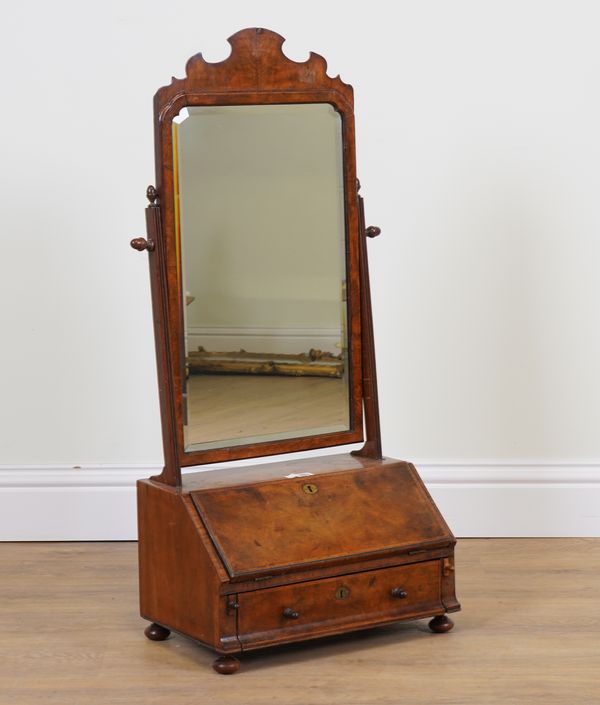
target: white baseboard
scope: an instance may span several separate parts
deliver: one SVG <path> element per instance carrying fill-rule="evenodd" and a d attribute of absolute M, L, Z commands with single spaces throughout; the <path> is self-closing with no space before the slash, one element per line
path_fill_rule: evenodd
<path fill-rule="evenodd" d="M 429 462 L 415 463 L 432 496 L 442 512 L 447 522 L 457 537 L 587 537 L 600 536 L 600 462 L 507 462 L 501 463 L 488 461 L 473 463 L 443 463 Z"/>
<path fill-rule="evenodd" d="M 439 462 L 423 461 L 415 463 L 446 520 L 457 537 L 519 537 L 600 536 L 600 462 L 525 463 L 521 462 Z M 135 480 L 160 472 L 160 466 L 144 465 L 90 465 L 82 467 L 56 466 L 0 466 L 0 541 L 61 541 L 136 540 Z"/>
<path fill-rule="evenodd" d="M 186 332 L 189 351 L 202 346 L 209 351 L 235 351 L 243 349 L 249 352 L 288 354 L 296 354 L 307 352 L 312 348 L 336 354 L 341 350 L 337 346 L 341 340 L 341 333 L 340 329 L 318 328 L 288 328 L 212 327 L 189 326 Z"/>
<path fill-rule="evenodd" d="M 73 467 L 74 466 L 0 466 L 0 541 L 66 541 L 133 540 L 137 539 L 137 530 L 135 484 L 136 480 L 160 472 L 161 467 L 148 465 L 90 465 Z"/>

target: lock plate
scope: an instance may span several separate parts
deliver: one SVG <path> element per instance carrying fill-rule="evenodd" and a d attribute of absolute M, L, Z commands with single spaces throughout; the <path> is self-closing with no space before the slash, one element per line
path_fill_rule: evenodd
<path fill-rule="evenodd" d="M 336 599 L 343 599 L 347 598 L 350 594 L 350 592 L 351 592 L 349 588 L 345 586 L 340 586 L 340 587 L 336 589 L 335 595 Z"/>
<path fill-rule="evenodd" d="M 302 487 L 303 491 L 307 494 L 308 494 L 312 495 L 317 493 L 318 492 L 318 488 L 315 484 L 311 483 L 305 483 Z"/>

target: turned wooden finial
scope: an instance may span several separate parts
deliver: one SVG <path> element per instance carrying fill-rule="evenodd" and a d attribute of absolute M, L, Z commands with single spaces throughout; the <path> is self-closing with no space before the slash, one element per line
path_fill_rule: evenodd
<path fill-rule="evenodd" d="M 158 200 L 159 195 L 157 189 L 152 185 L 148 185 L 146 192 L 146 196 L 149 201 L 151 205 L 155 205 Z"/>
<path fill-rule="evenodd" d="M 153 251 L 155 248 L 155 243 L 151 240 L 147 240 L 141 237 L 131 239 L 130 246 L 134 249 L 138 251 L 145 251 L 143 250 Z"/>

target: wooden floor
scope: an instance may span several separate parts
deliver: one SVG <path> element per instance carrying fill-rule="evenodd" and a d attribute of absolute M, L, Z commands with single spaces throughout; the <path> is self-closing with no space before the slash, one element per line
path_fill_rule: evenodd
<path fill-rule="evenodd" d="M 178 635 L 159 643 L 147 642 L 142 633 L 145 623 L 137 615 L 136 543 L 0 544 L 0 705 L 99 705 L 126 704 L 147 705 L 265 705 L 276 704 L 313 705 L 447 704 L 550 705 L 600 704 L 600 539 L 460 540 L 457 549 L 457 588 L 464 610 L 455 616 L 456 628 L 447 635 L 431 635 L 422 621 L 247 655 L 238 674 L 220 677 L 211 670 L 212 653 Z"/>

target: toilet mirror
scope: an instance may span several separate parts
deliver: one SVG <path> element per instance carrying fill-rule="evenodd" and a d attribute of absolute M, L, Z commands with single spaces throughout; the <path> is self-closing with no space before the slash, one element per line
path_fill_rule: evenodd
<path fill-rule="evenodd" d="M 154 98 L 156 181 L 148 190 L 150 205 L 146 210 L 148 240 L 137 239 L 132 246 L 149 250 L 163 439 L 166 459 L 161 481 L 179 485 L 183 467 L 363 442 L 363 404 L 375 406 L 373 394 L 364 393 L 372 378 L 363 371 L 371 344 L 362 345 L 370 310 L 362 301 L 369 285 L 362 286 L 366 256 L 360 254 L 365 232 L 356 177 L 353 90 L 338 77 L 329 77 L 324 58 L 312 53 L 304 63 L 290 60 L 285 54 L 281 35 L 255 27 L 230 37 L 231 53 L 225 60 L 211 64 L 198 53 L 187 62 L 185 75 L 160 88 Z M 374 437 L 375 420 L 365 430 Z"/>
<path fill-rule="evenodd" d="M 350 425 L 348 338 L 348 312 L 346 304 L 346 241 L 341 116 L 330 103 L 183 107 L 173 121 L 174 211 L 181 266 L 184 364 L 182 391 L 185 452 L 347 431 Z"/>

